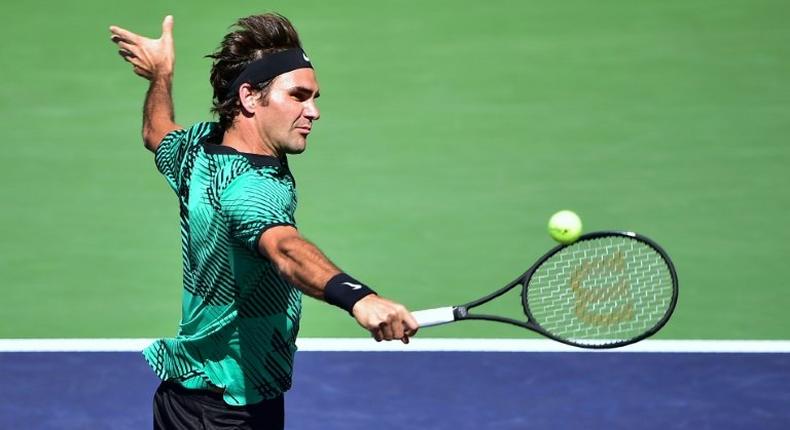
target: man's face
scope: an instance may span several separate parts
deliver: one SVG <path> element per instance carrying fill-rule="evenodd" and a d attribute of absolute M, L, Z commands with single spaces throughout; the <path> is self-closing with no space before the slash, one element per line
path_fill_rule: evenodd
<path fill-rule="evenodd" d="M 273 81 L 269 90 L 267 102 L 256 104 L 255 111 L 256 126 L 264 140 L 264 144 L 270 147 L 279 154 L 297 154 L 303 152 L 306 148 L 306 140 L 312 128 L 313 122 L 319 119 L 320 113 L 315 102 L 319 95 L 319 88 L 313 69 L 304 68 L 291 71 L 278 76 Z"/>

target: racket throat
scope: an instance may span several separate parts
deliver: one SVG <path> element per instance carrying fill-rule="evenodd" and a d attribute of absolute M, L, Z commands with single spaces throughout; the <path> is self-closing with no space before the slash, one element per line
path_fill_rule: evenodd
<path fill-rule="evenodd" d="M 465 319 L 468 317 L 468 308 L 465 306 L 459 306 L 453 308 L 453 314 L 456 321 L 460 320 Z"/>

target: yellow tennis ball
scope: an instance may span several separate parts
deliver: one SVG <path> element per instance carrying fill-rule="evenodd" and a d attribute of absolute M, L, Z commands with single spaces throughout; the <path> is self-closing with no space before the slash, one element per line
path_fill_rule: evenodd
<path fill-rule="evenodd" d="M 582 222 L 578 215 L 572 211 L 568 210 L 561 210 L 550 217 L 548 225 L 548 232 L 553 239 L 563 244 L 570 244 L 578 239 L 582 232 Z"/>

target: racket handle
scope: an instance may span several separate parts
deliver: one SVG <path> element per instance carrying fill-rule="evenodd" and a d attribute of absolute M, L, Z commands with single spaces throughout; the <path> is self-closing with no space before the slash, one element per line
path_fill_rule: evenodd
<path fill-rule="evenodd" d="M 420 327 L 428 327 L 448 323 L 455 321 L 454 308 L 452 307 L 443 307 L 441 308 L 437 308 L 412 312 L 412 316 L 416 319 Z"/>

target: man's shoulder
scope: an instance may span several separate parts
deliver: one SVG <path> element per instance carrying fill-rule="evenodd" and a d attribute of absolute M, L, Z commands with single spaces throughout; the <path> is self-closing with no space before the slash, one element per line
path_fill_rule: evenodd
<path fill-rule="evenodd" d="M 176 129 L 165 135 L 157 149 L 156 154 L 158 158 L 166 154 L 170 154 L 170 156 L 180 153 L 184 153 L 185 149 L 193 147 L 200 142 L 204 140 L 209 136 L 216 133 L 219 129 L 218 123 L 214 122 L 198 122 L 186 128 Z"/>
<path fill-rule="evenodd" d="M 210 121 L 201 121 L 195 123 L 188 128 L 190 130 L 195 130 L 195 131 L 199 130 L 208 132 L 212 132 L 218 130 L 220 126 L 218 122 Z"/>
<path fill-rule="evenodd" d="M 232 148 L 216 144 L 216 142 L 209 142 L 202 146 L 206 157 L 212 160 L 215 167 L 215 177 L 219 179 L 225 179 L 229 185 L 239 188 L 248 188 L 288 186 L 292 183 L 290 171 L 285 163 L 275 157 L 251 154 L 239 152 Z"/>
<path fill-rule="evenodd" d="M 165 138 L 166 140 L 171 134 L 175 138 L 183 138 L 192 145 L 196 144 L 207 136 L 214 134 L 219 130 L 219 124 L 215 122 L 204 121 L 202 122 L 198 122 L 186 128 L 184 128 L 170 132 Z"/>
<path fill-rule="evenodd" d="M 225 193 L 261 194 L 274 193 L 278 194 L 293 193 L 293 187 L 290 181 L 286 180 L 276 169 L 270 168 L 262 168 L 254 166 L 245 160 L 239 159 L 234 163 L 226 164 L 220 176 L 224 176 L 229 179 L 228 185 L 225 189 Z"/>

